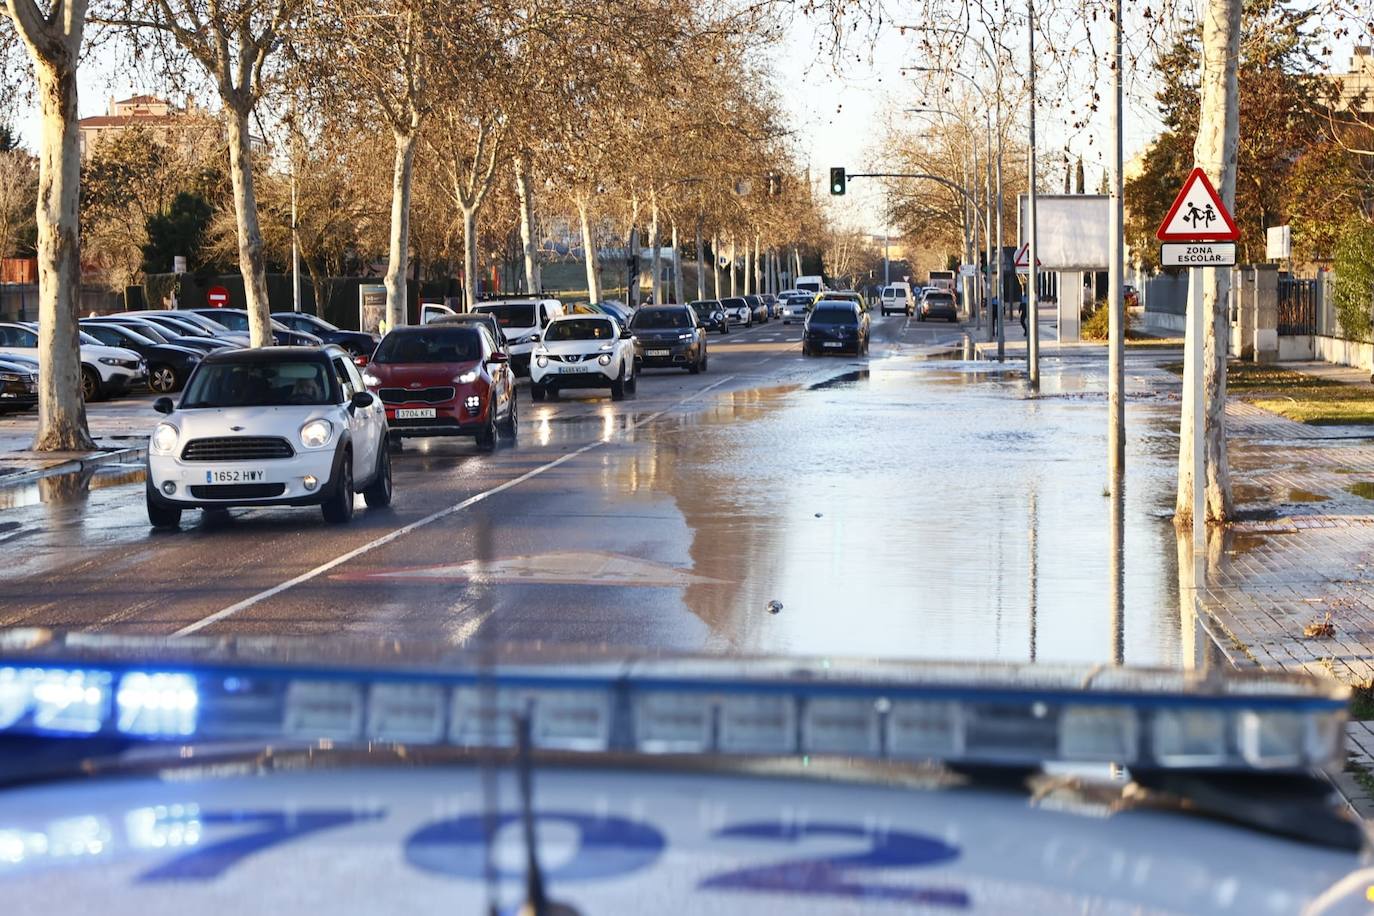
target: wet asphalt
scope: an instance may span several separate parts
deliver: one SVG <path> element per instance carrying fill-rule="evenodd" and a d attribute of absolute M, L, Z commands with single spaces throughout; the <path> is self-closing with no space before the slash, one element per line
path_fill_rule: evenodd
<path fill-rule="evenodd" d="M 580 392 L 540 404 L 521 398 L 519 439 L 481 456 L 468 440 L 409 441 L 395 459 L 396 502 L 387 510 L 359 509 L 348 527 L 328 526 L 314 509 L 237 509 L 221 520 L 188 511 L 178 532 L 153 532 L 146 523 L 141 466 L 118 466 L 0 490 L 0 624 L 163 635 L 364 636 L 462 645 L 510 643 L 735 653 L 1178 664 L 1193 638 L 1180 612 L 1175 540 L 1170 522 L 1177 405 L 1143 398 L 1129 406 L 1129 482 L 1118 528 L 1103 493 L 1106 420 L 1101 367 L 1088 360 L 1046 360 L 1041 395 L 1032 398 L 1016 365 L 957 361 L 962 328 L 876 316 L 869 357 L 802 358 L 799 326 L 775 322 L 711 338 L 709 371 L 648 370 L 634 398 L 616 403 L 600 392 Z"/>

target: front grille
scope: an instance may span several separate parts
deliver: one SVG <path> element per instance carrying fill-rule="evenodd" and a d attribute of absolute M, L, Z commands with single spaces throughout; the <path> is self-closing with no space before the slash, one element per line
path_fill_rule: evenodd
<path fill-rule="evenodd" d="M 180 455 L 183 461 L 221 461 L 226 462 L 291 458 L 295 451 L 286 439 L 279 437 L 236 436 L 195 439 L 188 442 Z"/>
<path fill-rule="evenodd" d="M 192 496 L 199 499 L 261 499 L 279 496 L 284 493 L 286 484 L 282 483 L 253 484 L 192 485 L 190 489 Z"/>
<path fill-rule="evenodd" d="M 418 389 L 386 388 L 379 389 L 378 393 L 384 403 L 393 405 L 411 402 L 418 402 L 435 404 L 442 403 L 452 400 L 455 396 L 455 388 L 451 386 L 440 386 Z"/>

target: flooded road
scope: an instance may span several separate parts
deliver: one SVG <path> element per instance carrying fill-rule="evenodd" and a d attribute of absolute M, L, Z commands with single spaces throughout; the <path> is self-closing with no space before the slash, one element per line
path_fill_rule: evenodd
<path fill-rule="evenodd" d="M 913 658 L 1086 661 L 1175 666 L 1192 638 L 1180 621 L 1175 541 L 1170 520 L 1177 403 L 1143 398 L 1129 404 L 1129 477 L 1118 527 L 1104 492 L 1105 416 L 1102 368 L 1086 361 L 1045 361 L 1042 396 L 1030 398 L 1014 366 L 943 361 L 960 332 L 892 319 L 876 320 L 871 358 L 803 359 L 798 328 L 772 324 L 713 340 L 710 373 L 646 373 L 637 399 L 620 403 L 591 395 L 522 406 L 520 443 L 482 457 L 464 440 L 411 445 L 395 456 L 397 502 L 391 511 L 360 511 L 348 528 L 328 527 L 310 510 L 238 510 L 219 520 L 189 512 L 179 533 L 153 534 L 144 517 L 141 470 L 121 466 L 0 491 L 0 537 L 10 560 L 0 595 L 0 625 L 38 624 L 148 633 L 359 634 L 462 644 L 512 641 L 654 650 Z"/>

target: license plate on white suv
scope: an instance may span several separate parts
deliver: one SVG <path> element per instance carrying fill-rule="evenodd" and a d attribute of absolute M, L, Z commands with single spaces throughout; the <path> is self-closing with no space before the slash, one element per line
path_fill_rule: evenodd
<path fill-rule="evenodd" d="M 560 374 L 575 374 L 599 371 L 596 365 L 589 364 L 578 364 L 574 365 L 564 365 L 559 367 Z"/>
<path fill-rule="evenodd" d="M 226 484 L 257 483 L 264 482 L 266 478 L 266 472 L 262 469 L 227 469 L 223 470 L 212 470 L 206 471 L 206 484 Z"/>
<path fill-rule="evenodd" d="M 432 418 L 436 417 L 436 408 L 398 408 L 395 412 L 396 419 L 411 419 Z"/>

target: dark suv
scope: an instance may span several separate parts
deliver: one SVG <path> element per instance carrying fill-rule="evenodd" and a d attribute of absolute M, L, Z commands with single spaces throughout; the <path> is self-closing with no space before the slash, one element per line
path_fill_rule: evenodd
<path fill-rule="evenodd" d="M 707 368 L 707 329 L 698 321 L 695 309 L 684 305 L 642 306 L 631 319 L 630 328 L 634 334 L 637 361 L 643 368 L 668 367 L 684 368 L 695 375 Z"/>
<path fill-rule="evenodd" d="M 869 347 L 869 316 L 856 303 L 845 300 L 823 300 L 816 303 L 804 325 L 802 348 L 804 356 L 821 355 L 828 352 L 850 352 L 856 355 L 866 354 Z"/>

